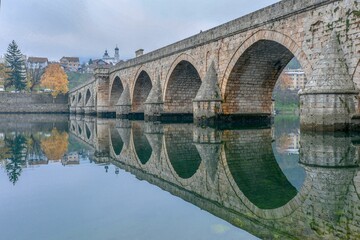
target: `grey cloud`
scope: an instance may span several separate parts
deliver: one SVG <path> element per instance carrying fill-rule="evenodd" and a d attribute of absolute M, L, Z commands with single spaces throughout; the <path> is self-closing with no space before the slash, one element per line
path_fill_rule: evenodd
<path fill-rule="evenodd" d="M 104 1 L 88 0 L 64 0 L 60 1 L 36 0 L 3 0 L 0 15 L 0 53 L 4 53 L 9 43 L 12 39 L 16 40 L 25 54 L 36 56 L 47 56 L 51 59 L 59 59 L 62 55 L 99 58 L 106 48 L 112 52 L 116 43 L 120 47 L 121 55 L 125 58 L 133 57 L 135 49 L 143 48 L 147 51 L 151 51 L 190 36 L 199 32 L 218 25 L 275 2 L 275 0 L 266 1 L 262 0 L 254 1 L 225 0 L 221 1 L 209 0 L 192 1 L 188 0 L 177 1 L 161 0 L 108 0 Z"/>

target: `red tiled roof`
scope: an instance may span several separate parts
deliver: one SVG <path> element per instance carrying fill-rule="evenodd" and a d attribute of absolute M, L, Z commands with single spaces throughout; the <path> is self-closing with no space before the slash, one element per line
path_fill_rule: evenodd
<path fill-rule="evenodd" d="M 29 57 L 27 61 L 31 63 L 43 63 L 48 62 L 48 58 L 38 57 Z"/>
<path fill-rule="evenodd" d="M 69 61 L 70 62 L 80 62 L 79 59 L 79 57 L 62 57 L 60 60 L 60 61 L 65 60 Z"/>

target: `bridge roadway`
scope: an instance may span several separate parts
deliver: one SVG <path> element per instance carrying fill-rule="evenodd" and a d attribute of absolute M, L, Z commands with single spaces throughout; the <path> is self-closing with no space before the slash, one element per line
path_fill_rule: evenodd
<path fill-rule="evenodd" d="M 97 118 L 78 116 L 71 116 L 70 132 L 80 140 L 86 143 L 94 149 L 95 162 L 111 163 L 143 180 L 155 185 L 261 238 L 268 239 L 359 239 L 360 235 L 360 197 L 360 173 L 358 169 L 358 149 L 347 135 L 320 134 L 301 133 L 300 162 L 304 172 L 304 178 L 299 188 L 295 188 L 273 154 L 273 129 L 228 130 L 220 131 L 209 128 L 204 129 L 187 124 L 168 124 L 162 125 L 146 122 Z"/>
<path fill-rule="evenodd" d="M 328 131 L 349 130 L 353 115 L 358 113 L 358 89 L 360 82 L 360 5 L 358 0 L 284 0 L 275 4 L 173 44 L 108 68 L 99 66 L 95 71 L 93 79 L 72 90 L 69 95 L 70 111 L 76 114 L 116 115 L 123 118 L 139 115 L 148 120 L 171 119 L 177 116 L 190 116 L 196 121 L 205 120 L 233 120 L 240 116 L 255 117 L 268 119 L 272 112 L 272 94 L 276 81 L 285 67 L 293 57 L 297 58 L 305 72 L 308 82 L 303 92 L 300 93 L 301 125 L 303 129 Z"/>

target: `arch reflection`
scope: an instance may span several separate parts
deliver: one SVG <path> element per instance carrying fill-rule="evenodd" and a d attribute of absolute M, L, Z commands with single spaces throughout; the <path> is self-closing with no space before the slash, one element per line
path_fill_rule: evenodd
<path fill-rule="evenodd" d="M 144 128 L 143 124 L 139 123 L 133 123 L 132 128 L 133 136 L 133 140 L 135 151 L 140 162 L 144 165 L 149 161 L 152 154 L 152 149 L 150 144 L 145 134 L 144 133 Z"/>
<path fill-rule="evenodd" d="M 115 155 L 119 156 L 122 151 L 124 144 L 124 143 L 117 129 L 115 128 L 111 128 L 110 133 L 112 147 L 115 154 Z"/>
<path fill-rule="evenodd" d="M 86 136 L 89 141 L 91 137 L 91 132 L 88 126 L 89 125 L 85 123 Z"/>
<path fill-rule="evenodd" d="M 202 160 L 200 156 L 196 147 L 193 142 L 193 134 L 191 126 L 187 125 L 172 125 L 165 128 L 165 141 L 167 154 L 170 162 L 174 170 L 179 177 L 183 179 L 188 179 L 192 177 L 197 171 L 200 165 Z"/>
<path fill-rule="evenodd" d="M 231 132 L 234 134 L 233 139 L 225 143 L 225 154 L 228 167 L 233 179 L 241 192 L 256 206 L 261 209 L 275 209 L 285 205 L 297 195 L 297 190 L 288 180 L 280 168 L 273 154 L 271 136 L 269 130 L 254 130 L 252 131 L 243 131 Z"/>

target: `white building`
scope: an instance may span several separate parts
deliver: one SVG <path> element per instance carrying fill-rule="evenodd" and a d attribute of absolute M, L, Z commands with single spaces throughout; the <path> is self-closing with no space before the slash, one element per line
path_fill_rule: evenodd
<path fill-rule="evenodd" d="M 73 152 L 65 154 L 61 161 L 63 166 L 68 165 L 76 165 L 80 164 L 80 160 L 79 155 L 77 152 Z"/>
<path fill-rule="evenodd" d="M 29 57 L 27 60 L 26 64 L 28 69 L 43 69 L 47 67 L 48 65 L 48 60 L 47 58 L 39 57 Z"/>
<path fill-rule="evenodd" d="M 110 55 L 109 55 L 107 50 L 105 50 L 105 52 L 103 56 L 102 60 L 109 64 L 115 65 L 116 64 L 120 61 L 119 53 L 119 49 L 116 45 L 114 57 L 110 57 Z"/>
<path fill-rule="evenodd" d="M 60 60 L 60 64 L 64 69 L 66 71 L 70 71 L 77 72 L 79 70 L 80 66 L 80 62 L 79 57 L 62 57 Z"/>
<path fill-rule="evenodd" d="M 288 69 L 287 71 L 286 69 L 284 74 L 290 77 L 292 81 L 289 87 L 291 90 L 300 89 L 304 89 L 305 85 L 307 81 L 304 71 L 301 69 Z"/>

